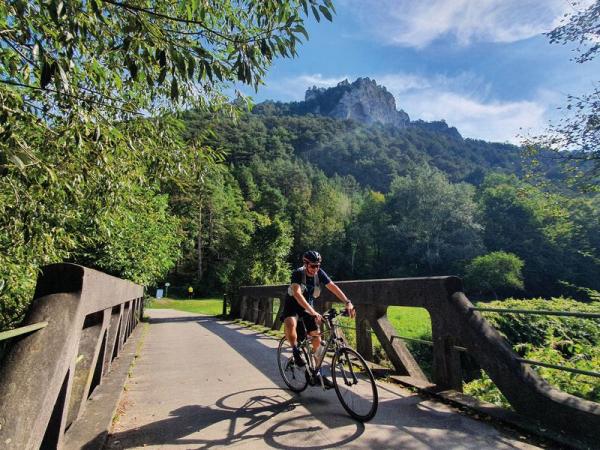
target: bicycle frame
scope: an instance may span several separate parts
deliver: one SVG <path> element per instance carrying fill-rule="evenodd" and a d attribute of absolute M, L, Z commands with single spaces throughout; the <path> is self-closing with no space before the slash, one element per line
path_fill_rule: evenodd
<path fill-rule="evenodd" d="M 280 339 L 277 352 L 278 356 L 278 367 L 285 383 L 293 392 L 300 393 L 310 385 L 314 386 L 320 384 L 323 389 L 333 388 L 342 406 L 352 417 L 361 422 L 365 422 L 372 419 L 376 413 L 378 405 L 378 397 L 377 388 L 373 374 L 367 363 L 361 355 L 353 349 L 347 346 L 340 326 L 335 322 L 339 312 L 333 309 L 323 314 L 325 324 L 329 326 L 330 333 L 326 340 L 318 347 L 319 351 L 316 355 L 312 350 L 313 339 L 319 338 L 320 344 L 324 334 L 320 333 L 314 336 L 298 333 L 298 347 L 302 354 L 302 361 L 298 361 L 298 355 L 285 336 Z M 331 382 L 319 373 L 328 352 L 333 351 L 331 366 Z M 299 320 L 303 325 L 296 324 L 299 331 L 306 330 L 306 326 L 303 320 Z"/>
<path fill-rule="evenodd" d="M 321 332 L 316 336 L 309 335 L 306 331 L 306 327 L 302 319 L 299 321 L 305 329 L 306 336 L 300 344 L 304 349 L 307 359 L 308 367 L 312 376 L 316 375 L 321 368 L 328 351 L 333 348 L 335 354 L 338 354 L 342 348 L 346 347 L 343 337 L 339 335 L 338 326 L 334 321 L 336 316 L 331 317 L 325 313 L 324 317 L 330 329 L 330 335 L 325 342 L 321 341 L 321 346 L 325 346 L 323 350 L 320 350 L 321 355 L 317 360 L 317 358 L 313 351 L 312 342 L 313 339 L 321 339 L 322 334 Z M 357 379 L 351 367 L 352 381 L 348 380 L 345 373 L 343 375 L 344 383 L 349 386 L 357 383 Z M 321 387 L 325 389 L 322 378 L 321 379 Z"/>

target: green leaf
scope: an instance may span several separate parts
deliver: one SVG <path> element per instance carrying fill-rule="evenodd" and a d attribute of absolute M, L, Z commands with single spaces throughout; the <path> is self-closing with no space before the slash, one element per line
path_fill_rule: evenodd
<path fill-rule="evenodd" d="M 311 5 L 311 8 L 314 16 L 318 23 L 319 21 L 320 23 L 320 16 L 317 9 L 314 5 Z"/>
<path fill-rule="evenodd" d="M 187 75 L 188 79 L 193 79 L 194 74 L 196 65 L 196 61 L 193 57 L 192 55 L 188 55 L 187 62 Z"/>
<path fill-rule="evenodd" d="M 166 67 L 167 62 L 166 59 L 166 52 L 162 49 L 161 49 L 157 51 L 157 59 L 159 63 L 159 66 L 162 70 L 162 68 Z"/>
<path fill-rule="evenodd" d="M 9 160 L 13 162 L 17 167 L 21 171 L 25 169 L 25 165 L 21 159 L 16 155 L 15 154 L 11 154 L 9 157 Z"/>
<path fill-rule="evenodd" d="M 159 77 L 157 81 L 160 86 L 164 81 L 167 75 L 168 69 L 167 71 L 167 67 L 163 67 L 160 72 Z"/>
<path fill-rule="evenodd" d="M 304 12 L 305 15 L 308 16 L 308 9 L 307 0 L 301 0 L 301 2 Z"/>
<path fill-rule="evenodd" d="M 55 72 L 56 67 L 56 63 L 54 61 L 48 62 L 48 60 L 44 60 L 42 63 L 42 69 L 40 79 L 40 86 L 43 90 L 50 82 Z"/>
<path fill-rule="evenodd" d="M 57 177 L 55 171 L 51 168 L 49 166 L 45 166 L 46 171 L 48 174 L 52 182 L 56 182 L 57 181 Z"/>
<path fill-rule="evenodd" d="M 292 29 L 292 31 L 299 32 L 303 34 L 307 41 L 308 39 L 309 41 L 309 36 L 306 30 L 303 26 L 299 25 Z"/>
<path fill-rule="evenodd" d="M 319 5 L 319 9 L 324 16 L 325 16 L 327 20 L 331 22 L 332 20 L 332 16 L 330 12 L 325 6 L 321 5 Z"/>

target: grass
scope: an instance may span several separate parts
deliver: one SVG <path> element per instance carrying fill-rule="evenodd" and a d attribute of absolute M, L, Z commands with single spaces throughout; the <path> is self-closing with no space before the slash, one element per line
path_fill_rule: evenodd
<path fill-rule="evenodd" d="M 163 298 L 159 299 L 152 299 L 147 308 L 162 309 L 173 309 L 188 312 L 214 316 L 221 315 L 223 306 L 223 298 L 205 298 L 187 299 L 183 300 L 168 298 Z"/>
<path fill-rule="evenodd" d="M 419 339 L 431 340 L 432 333 L 431 328 L 431 322 L 429 314 L 424 308 L 408 307 L 390 306 L 387 312 L 388 318 L 393 325 L 400 336 Z"/>

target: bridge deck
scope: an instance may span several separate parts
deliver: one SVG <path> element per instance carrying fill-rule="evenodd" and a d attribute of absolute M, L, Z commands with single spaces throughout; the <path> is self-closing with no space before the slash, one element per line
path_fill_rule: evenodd
<path fill-rule="evenodd" d="M 121 400 L 122 414 L 109 439 L 107 449 L 138 448 L 207 448 L 211 447 L 264 448 L 438 448 L 485 449 L 535 448 L 514 435 L 463 415 L 445 405 L 425 399 L 409 391 L 387 383 L 379 383 L 380 403 L 376 417 L 365 425 L 357 423 L 345 413 L 334 392 L 309 387 L 303 394 L 296 395 L 285 389 L 276 365 L 276 340 L 238 326 L 208 317 L 168 310 L 147 310 L 152 320 L 140 354 Z"/>

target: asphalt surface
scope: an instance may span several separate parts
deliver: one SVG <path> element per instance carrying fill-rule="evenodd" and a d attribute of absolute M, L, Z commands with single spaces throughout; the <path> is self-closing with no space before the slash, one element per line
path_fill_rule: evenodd
<path fill-rule="evenodd" d="M 299 395 L 286 389 L 278 371 L 276 360 L 277 340 L 225 321 L 172 310 L 146 310 L 150 318 L 149 329 L 120 401 L 119 416 L 106 445 L 107 449 L 158 448 L 199 449 L 229 447 L 255 449 L 269 448 L 288 449 L 328 449 L 333 448 L 356 449 L 520 449 L 539 448 L 529 444 L 517 434 L 471 418 L 444 404 L 429 400 L 393 384 L 378 382 L 380 401 L 377 415 L 367 424 L 356 423 L 343 409 L 334 391 L 311 387 Z"/>

